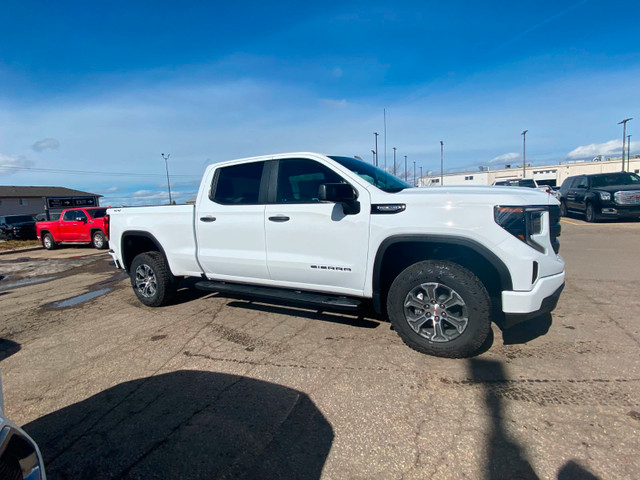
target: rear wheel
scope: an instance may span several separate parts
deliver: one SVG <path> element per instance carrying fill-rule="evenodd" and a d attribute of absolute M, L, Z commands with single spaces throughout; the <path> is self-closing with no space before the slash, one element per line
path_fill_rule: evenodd
<path fill-rule="evenodd" d="M 42 237 L 42 239 L 43 247 L 48 250 L 52 250 L 56 248 L 58 246 L 57 245 L 53 238 L 51 234 L 47 233 Z"/>
<path fill-rule="evenodd" d="M 103 232 L 101 231 L 95 231 L 92 235 L 92 243 L 93 247 L 100 250 L 103 249 L 107 248 L 108 244 L 108 242 Z"/>
<path fill-rule="evenodd" d="M 490 303 L 489 296 L 482 282 L 471 272 L 458 264 L 448 261 L 423 261 L 409 267 L 399 274 L 392 284 L 388 294 L 387 307 L 389 318 L 395 330 L 407 345 L 417 351 L 435 356 L 455 358 L 472 356 L 481 348 L 490 331 Z"/>
<path fill-rule="evenodd" d="M 156 307 L 168 304 L 172 299 L 177 289 L 177 281 L 170 271 L 163 255 L 158 252 L 146 252 L 135 257 L 131 265 L 130 272 L 130 278 L 132 286 L 136 295 L 141 302 L 147 306 Z"/>

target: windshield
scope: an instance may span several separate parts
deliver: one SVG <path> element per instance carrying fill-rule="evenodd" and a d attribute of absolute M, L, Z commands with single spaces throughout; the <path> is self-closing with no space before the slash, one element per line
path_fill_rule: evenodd
<path fill-rule="evenodd" d="M 618 173 L 614 174 L 611 174 L 595 176 L 591 179 L 592 184 L 592 188 L 611 186 L 626 185 L 640 185 L 640 178 L 638 175 L 631 173 Z"/>
<path fill-rule="evenodd" d="M 409 184 L 386 172 L 361 160 L 349 157 L 329 156 L 329 157 L 350 170 L 374 186 L 386 192 L 391 193 L 398 192 L 406 188 L 412 188 Z"/>
<path fill-rule="evenodd" d="M 106 216 L 106 208 L 100 208 L 98 209 L 87 209 L 87 211 L 92 218 L 102 218 Z"/>
<path fill-rule="evenodd" d="M 33 217 L 26 215 L 17 215 L 15 216 L 11 216 L 5 217 L 6 223 L 9 224 L 14 224 L 28 222 L 34 222 L 34 221 Z"/>

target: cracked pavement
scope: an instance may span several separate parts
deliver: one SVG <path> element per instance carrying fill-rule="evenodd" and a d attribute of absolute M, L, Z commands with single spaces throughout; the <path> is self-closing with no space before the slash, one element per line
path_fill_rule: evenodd
<path fill-rule="evenodd" d="M 589 224 L 574 219 L 562 225 L 561 252 L 567 262 L 567 285 L 554 314 L 503 332 L 494 325 L 492 347 L 474 359 L 452 360 L 429 357 L 410 350 L 382 319 L 249 301 L 182 289 L 174 305 L 153 310 L 138 303 L 125 275 L 110 266 L 108 254 L 83 247 L 0 255 L 0 359 L 7 414 L 39 442 L 50 478 L 161 478 L 486 479 L 519 478 L 571 479 L 640 477 L 640 322 L 640 300 L 636 295 L 640 272 L 633 261 L 640 222 Z M 65 308 L 57 308 L 58 302 L 97 291 L 105 293 Z"/>

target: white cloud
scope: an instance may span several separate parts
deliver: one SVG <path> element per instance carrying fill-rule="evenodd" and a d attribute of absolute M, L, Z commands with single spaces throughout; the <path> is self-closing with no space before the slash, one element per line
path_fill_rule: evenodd
<path fill-rule="evenodd" d="M 0 175 L 10 175 L 15 173 L 20 172 L 21 169 L 26 168 L 33 166 L 33 162 L 29 160 L 23 156 L 11 156 L 0 154 Z"/>
<path fill-rule="evenodd" d="M 574 160 L 581 159 L 591 159 L 599 155 L 609 156 L 614 155 L 620 155 L 621 151 L 621 140 L 611 140 L 603 143 L 594 143 L 587 145 L 577 147 L 566 155 L 566 158 Z"/>
<path fill-rule="evenodd" d="M 54 138 L 48 138 L 35 142 L 32 146 L 33 150 L 39 153 L 46 149 L 57 149 L 60 145 L 59 141 Z"/>
<path fill-rule="evenodd" d="M 515 161 L 520 159 L 520 154 L 514 152 L 510 152 L 497 156 L 488 162 L 492 164 L 497 163 L 507 163 Z"/>

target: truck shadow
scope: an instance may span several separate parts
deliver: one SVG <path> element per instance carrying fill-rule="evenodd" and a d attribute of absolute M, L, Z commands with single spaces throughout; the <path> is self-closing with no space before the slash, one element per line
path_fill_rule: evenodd
<path fill-rule="evenodd" d="M 200 371 L 179 371 L 123 383 L 27 424 L 24 428 L 37 442 L 44 457 L 48 479 L 83 478 L 104 479 L 119 478 L 194 479 L 231 478 L 319 478 L 334 437 L 332 427 L 306 394 L 283 386 L 240 376 Z"/>
<path fill-rule="evenodd" d="M 502 391 L 509 388 L 510 381 L 501 362 L 497 361 L 473 358 L 468 360 L 468 368 L 473 384 L 481 386 L 487 411 L 487 417 L 491 423 L 489 427 L 489 437 L 486 455 L 484 478 L 488 480 L 516 479 L 529 480 L 536 480 L 540 478 L 535 472 L 528 458 L 525 450 L 509 432 L 506 426 L 509 422 L 504 410 Z M 580 465 L 577 461 L 572 459 L 566 462 L 559 470 L 557 476 L 557 480 L 597 480 L 596 476 Z"/>
<path fill-rule="evenodd" d="M 0 361 L 1 361 L 11 356 L 21 350 L 21 346 L 17 343 L 7 339 L 0 338 Z"/>
<path fill-rule="evenodd" d="M 316 320 L 372 329 L 379 326 L 381 322 L 365 318 L 366 314 L 359 312 L 347 313 L 335 311 L 326 311 L 318 310 L 312 311 L 308 308 L 301 307 L 295 304 L 283 302 L 277 304 L 267 304 L 262 298 L 257 304 L 250 300 L 234 300 L 227 303 L 227 306 L 234 308 L 241 308 L 268 313 L 272 313 Z"/>

